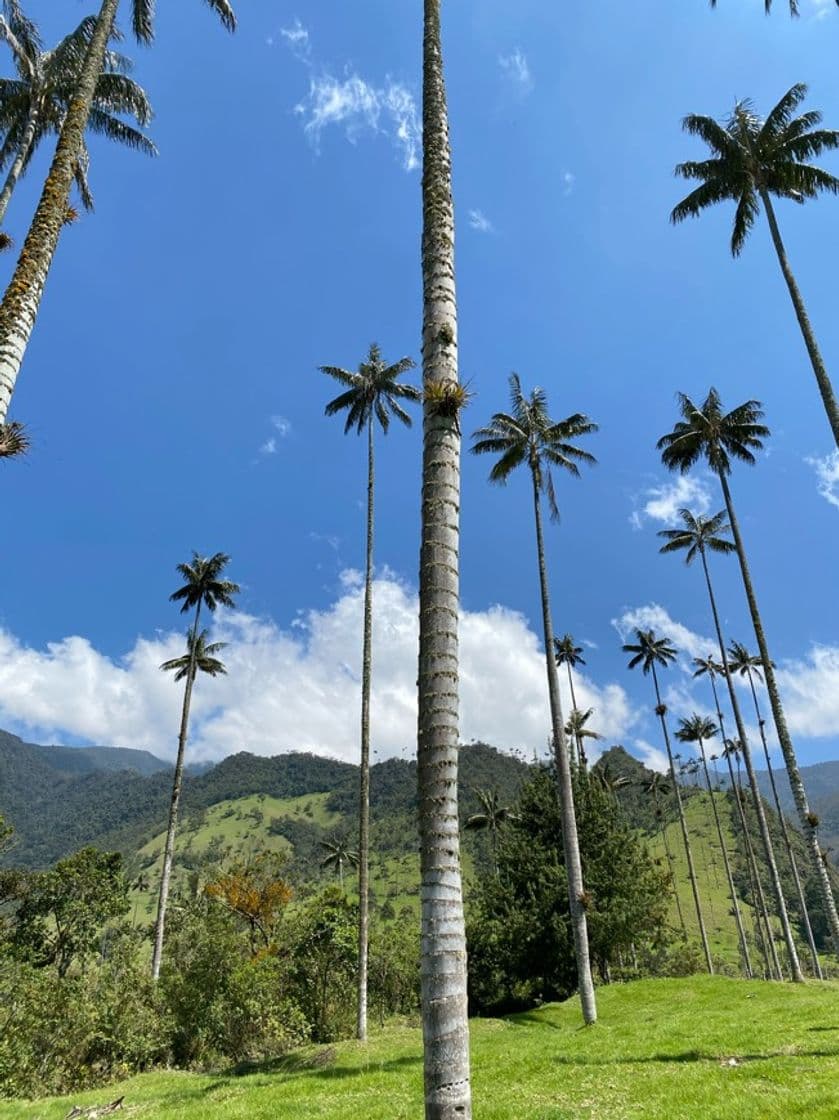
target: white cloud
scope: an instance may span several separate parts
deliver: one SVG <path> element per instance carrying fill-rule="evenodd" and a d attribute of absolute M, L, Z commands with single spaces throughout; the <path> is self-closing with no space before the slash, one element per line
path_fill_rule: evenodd
<path fill-rule="evenodd" d="M 273 415 L 271 418 L 271 424 L 278 433 L 281 438 L 286 438 L 291 432 L 292 426 L 289 420 L 280 415 Z"/>
<path fill-rule="evenodd" d="M 272 455 L 277 453 L 277 442 L 276 438 L 271 437 L 262 444 L 259 449 L 259 455 Z"/>
<path fill-rule="evenodd" d="M 642 529 L 645 519 L 669 525 L 674 523 L 680 508 L 688 508 L 694 513 L 700 515 L 707 513 L 711 505 L 712 493 L 707 483 L 702 477 L 690 475 L 678 475 L 674 479 L 657 486 L 649 488 L 636 498 L 642 505 L 634 510 L 630 516 L 630 522 L 634 529 Z"/>
<path fill-rule="evenodd" d="M 217 759 L 242 749 L 266 756 L 290 750 L 314 750 L 352 761 L 357 757 L 363 583 L 359 573 L 345 572 L 337 600 L 323 611 L 302 612 L 288 629 L 237 611 L 216 618 L 213 637 L 228 643 L 223 655 L 229 675 L 213 680 L 202 677 L 195 690 L 189 752 L 192 759 Z M 182 689 L 157 667 L 184 649 L 184 635 L 177 633 L 139 639 L 124 657 L 113 661 L 81 637 L 70 637 L 39 650 L 29 647 L 0 629 L 0 723 L 30 738 L 53 741 L 81 738 L 90 742 L 144 748 L 169 759 L 174 755 Z M 549 723 L 545 666 L 538 639 L 522 615 L 498 605 L 481 612 L 463 612 L 461 628 L 462 739 L 481 739 L 503 748 L 544 751 Z M 415 592 L 386 572 L 375 583 L 373 744 L 377 758 L 412 753 L 416 739 L 417 599 Z M 575 682 L 580 706 L 597 710 L 591 725 L 605 736 L 604 746 L 623 739 L 639 717 L 622 687 L 613 683 L 601 687 L 579 674 Z"/>
<path fill-rule="evenodd" d="M 563 185 L 563 196 L 568 197 L 573 193 L 576 182 L 576 178 L 575 174 L 568 170 L 564 170 L 561 177 Z"/>
<path fill-rule="evenodd" d="M 669 765 L 665 751 L 653 746 L 642 739 L 636 739 L 633 744 L 633 752 L 647 768 L 662 773 L 669 773 Z"/>
<path fill-rule="evenodd" d="M 790 729 L 793 734 L 815 737 L 836 737 L 839 741 L 839 646 L 814 646 L 806 657 L 785 662 L 775 670 Z M 771 721 L 767 703 L 764 717 Z"/>
<path fill-rule="evenodd" d="M 811 0 L 811 5 L 813 18 L 820 20 L 826 18 L 831 11 L 835 6 L 835 0 Z"/>
<path fill-rule="evenodd" d="M 294 54 L 303 61 L 308 61 L 311 55 L 311 47 L 309 31 L 301 24 L 300 18 L 296 18 L 290 27 L 280 29 L 280 35 L 286 42 Z M 268 44 L 273 45 L 275 40 L 269 37 Z"/>
<path fill-rule="evenodd" d="M 804 461 L 815 469 L 817 480 L 818 493 L 832 505 L 839 508 L 839 449 L 835 449 L 823 458 L 808 458 Z"/>
<path fill-rule="evenodd" d="M 469 224 L 471 228 L 479 232 L 486 233 L 490 233 L 494 232 L 494 227 L 491 221 L 478 209 L 470 209 L 468 213 Z"/>
<path fill-rule="evenodd" d="M 525 95 L 531 93 L 534 87 L 534 81 L 527 58 L 520 49 L 516 48 L 511 54 L 499 56 L 498 61 L 502 71 L 509 81 L 520 94 Z"/>
<path fill-rule="evenodd" d="M 304 120 L 304 129 L 317 150 L 323 129 L 335 125 L 341 127 L 349 141 L 354 144 L 364 132 L 388 136 L 399 151 L 403 169 L 410 172 L 418 168 L 421 143 L 421 124 L 414 96 L 404 85 L 387 78 L 383 86 L 376 86 L 353 72 L 341 80 L 325 73 L 311 79 L 308 96 L 297 105 L 295 111 Z"/>

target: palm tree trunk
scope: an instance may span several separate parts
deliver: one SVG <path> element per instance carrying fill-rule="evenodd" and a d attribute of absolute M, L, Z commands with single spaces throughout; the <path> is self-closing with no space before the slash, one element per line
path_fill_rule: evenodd
<path fill-rule="evenodd" d="M 839 448 L 839 406 L 807 313 L 805 305 L 787 257 L 770 196 L 764 188 L 760 192 L 766 213 L 773 242 L 812 366 L 835 442 Z"/>
<path fill-rule="evenodd" d="M 534 507 L 545 648 L 555 765 L 572 928 L 577 966 L 579 988 L 584 1022 L 588 1025 L 596 1022 L 597 1014 L 588 940 L 585 893 L 579 847 L 572 777 L 560 700 L 557 668 L 553 654 L 554 644 L 543 536 L 540 496 L 535 470 L 533 476 Z"/>
<path fill-rule="evenodd" d="M 569 683 L 570 694 L 573 710 L 577 710 L 577 705 L 570 662 L 566 662 L 566 666 Z M 581 739 L 579 735 L 575 735 L 576 754 L 576 758 L 572 757 L 571 762 L 576 765 L 583 756 L 583 751 Z M 574 754 L 572 745 L 572 755 Z"/>
<path fill-rule="evenodd" d="M 81 69 L 75 94 L 69 105 L 53 160 L 42 191 L 41 197 L 11 280 L 0 304 L 0 424 L 4 423 L 27 346 L 34 326 L 47 277 L 67 213 L 68 201 L 77 161 L 80 154 L 98 80 L 104 68 L 107 46 L 112 34 L 119 0 L 103 0 L 95 28 Z"/>
<path fill-rule="evenodd" d="M 753 978 L 753 974 L 746 937 L 726 845 L 710 777 L 703 740 L 699 738 L 698 742 L 699 750 L 714 818 L 731 899 L 744 968 L 747 978 Z"/>
<path fill-rule="evenodd" d="M 374 513 L 374 454 L 373 419 L 372 412 L 368 422 L 368 467 L 365 582 L 363 632 L 361 729 L 361 756 L 360 777 L 358 885 L 359 890 L 357 1038 L 363 1042 L 367 1037 L 367 992 L 369 921 L 369 848 L 370 804 L 370 711 L 372 660 L 372 624 Z"/>
<path fill-rule="evenodd" d="M 700 549 L 704 572 L 720 655 L 747 773 L 751 789 L 752 798 L 783 935 L 786 944 L 792 980 L 804 981 L 789 919 L 762 799 L 757 783 L 752 758 L 732 677 L 729 669 L 726 649 L 704 549 Z M 725 485 L 726 500 L 730 522 L 733 515 L 727 485 Z M 725 481 L 725 476 L 721 472 L 720 477 Z"/>
<path fill-rule="evenodd" d="M 460 430 L 458 412 L 431 406 L 424 402 L 420 572 L 419 579 L 418 776 L 422 922 L 421 1001 L 424 1049 L 425 1120 L 472 1120 L 467 989 L 467 965 L 459 839 L 458 790 L 459 704 L 458 640 L 459 588 Z M 440 23 L 440 0 L 424 0 L 423 75 L 423 179 L 422 183 L 423 385 L 458 387 L 456 295 L 454 268 L 454 221 L 449 140 Z"/>
<path fill-rule="evenodd" d="M 34 141 L 38 126 L 39 114 L 37 106 L 33 106 L 30 111 L 20 145 L 10 167 L 0 195 L 0 225 L 4 221 L 6 212 L 13 193 L 25 165 Z"/>
<path fill-rule="evenodd" d="M 690 842 L 668 731 L 664 705 L 662 704 L 655 666 L 653 664 L 652 671 L 657 703 L 657 714 L 659 715 L 667 752 L 670 773 L 684 844 L 689 875 L 704 955 L 709 973 L 713 975 L 714 969 L 702 911 Z"/>
<path fill-rule="evenodd" d="M 819 886 L 820 898 L 828 924 L 835 953 L 839 954 L 839 918 L 818 836 L 818 817 L 810 811 L 805 788 L 799 769 L 793 744 L 790 736 L 754 590 L 745 551 L 726 476 L 720 471 L 719 476 L 739 560 L 744 587 L 764 672 L 764 678 L 778 738 L 784 758 L 789 782 L 798 813 L 800 825 L 806 841 L 813 869 Z"/>
<path fill-rule="evenodd" d="M 751 669 L 747 665 L 747 673 L 753 700 L 774 801 L 784 842 L 793 876 L 799 908 L 809 948 L 814 977 L 818 979 L 824 979 L 812 929 L 810 918 L 803 887 L 793 849 L 790 834 L 780 800 L 775 779 L 759 704 Z"/>

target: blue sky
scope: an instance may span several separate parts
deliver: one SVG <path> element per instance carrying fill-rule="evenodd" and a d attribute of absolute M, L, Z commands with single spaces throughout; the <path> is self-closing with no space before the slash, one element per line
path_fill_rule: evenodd
<path fill-rule="evenodd" d="M 241 617 L 220 623 L 231 643 L 228 681 L 202 689 L 193 739 L 198 754 L 313 747 L 352 757 L 356 735 L 359 589 L 352 573 L 363 561 L 364 446 L 321 415 L 332 388 L 315 369 L 321 362 L 355 367 L 373 338 L 391 358 L 420 354 L 419 191 L 420 3 L 367 0 L 361 5 L 239 0 L 240 30 L 231 38 L 199 1 L 161 4 L 154 49 L 127 44 L 156 108 L 157 161 L 91 142 L 97 211 L 64 233 L 11 413 L 31 426 L 33 454 L 3 470 L 5 593 L 0 601 L 0 724 L 37 739 L 117 742 L 172 754 L 178 693 L 154 668 L 181 641 L 182 621 L 168 601 L 176 564 L 194 549 L 232 554 L 231 575 L 243 585 Z M 449 0 L 443 11 L 455 178 L 461 371 L 477 394 L 464 423 L 470 431 L 506 404 L 509 371 L 546 389 L 554 416 L 586 411 L 602 429 L 587 444 L 600 463 L 581 480 L 558 479 L 562 521 L 549 535 L 556 628 L 591 643 L 583 690 L 608 738 L 643 752 L 657 745 L 646 681 L 627 674 L 614 620 L 654 622 L 702 653 L 710 630 L 698 572 L 657 554 L 656 531 L 683 501 L 715 512 L 722 504 L 713 483 L 700 476 L 679 493 L 659 465 L 654 442 L 675 420 L 674 392 L 702 396 L 713 383 L 730 405 L 758 396 L 774 435 L 757 468 L 738 469 L 732 481 L 774 655 L 780 666 L 802 761 L 838 756 L 839 654 L 834 572 L 839 533 L 839 466 L 786 292 L 762 221 L 738 262 L 728 255 L 729 209 L 673 229 L 667 214 L 688 187 L 672 178 L 674 163 L 703 153 L 678 122 L 690 110 L 722 117 L 741 96 L 765 111 L 794 82 L 807 81 L 812 105 L 839 128 L 839 11 L 823 0 L 802 0 L 803 18 L 791 22 L 781 0 L 767 20 L 760 0 L 658 0 L 647 5 Z M 485 484 L 488 463 L 464 457 L 462 583 L 469 657 L 464 688 L 464 734 L 533 749 L 544 742 L 544 686 L 538 656 L 538 595 L 527 479 L 497 490 Z M 420 441 L 418 426 L 380 442 L 377 543 L 382 613 L 377 634 L 379 752 L 410 751 Z M 839 203 L 830 197 L 802 207 L 779 204 L 779 221 L 830 370 L 839 364 L 833 257 L 839 231 Z M 719 592 L 729 633 L 752 644 L 734 560 L 719 566 Z M 85 14 L 87 6 L 28 0 L 50 42 Z M 21 240 L 49 154 L 44 151 L 13 201 L 7 225 Z M 671 674 L 674 712 L 708 704 L 683 673 Z M 813 459 L 837 477 L 835 493 L 820 481 Z"/>

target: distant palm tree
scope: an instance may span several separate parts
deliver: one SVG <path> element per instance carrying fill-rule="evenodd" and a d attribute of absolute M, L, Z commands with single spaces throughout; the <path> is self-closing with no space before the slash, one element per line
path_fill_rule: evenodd
<path fill-rule="evenodd" d="M 639 628 L 635 630 L 636 643 L 624 643 L 622 651 L 633 654 L 627 666 L 631 669 L 641 666 L 644 675 L 652 675 L 656 700 L 655 712 L 660 721 L 668 759 L 671 783 L 674 794 L 681 829 L 702 946 L 708 971 L 713 975 L 714 969 L 703 916 L 689 835 L 670 740 L 666 717 L 667 709 L 661 698 L 656 666 L 668 667 L 677 659 L 677 651 L 666 638 L 658 637 L 653 630 L 643 630 Z"/>
<path fill-rule="evenodd" d="M 366 358 L 355 372 L 332 366 L 320 366 L 321 371 L 339 382 L 345 388 L 341 394 L 326 405 L 325 412 L 328 417 L 346 411 L 345 434 L 354 428 L 358 434 L 366 433 L 368 454 L 366 532 L 366 553 L 363 622 L 360 785 L 359 796 L 359 855 L 358 864 L 359 912 L 357 990 L 358 988 L 356 1037 L 363 1041 L 367 1036 L 367 991 L 369 926 L 370 737 L 370 708 L 372 669 L 373 566 L 375 469 L 374 456 L 374 427 L 376 422 L 387 435 L 392 415 L 409 428 L 413 422 L 399 401 L 415 402 L 421 399 L 421 392 L 413 386 L 399 383 L 398 378 L 416 365 L 409 356 L 389 365 L 384 362 L 377 344 L 371 344 Z"/>
<path fill-rule="evenodd" d="M 794 881 L 799 908 L 810 952 L 814 975 L 817 979 L 824 979 L 814 937 L 802 882 L 798 868 L 786 819 L 782 808 L 772 765 L 765 732 L 765 721 L 762 716 L 755 686 L 755 678 L 763 682 L 761 671 L 762 662 L 759 656 L 750 654 L 746 646 L 736 641 L 731 641 L 728 648 L 729 672 L 748 678 L 752 696 L 775 806 L 783 839 Z"/>
<path fill-rule="evenodd" d="M 15 187 L 44 138 L 59 133 L 76 89 L 79 75 L 96 22 L 94 17 L 88 16 L 52 50 L 44 51 L 37 26 L 24 15 L 16 0 L 3 0 L 4 14 L 0 14 L 0 37 L 10 48 L 17 73 L 17 79 L 0 79 L 0 125 L 5 135 L 0 152 L 0 168 L 9 168 L 0 195 L 0 224 L 4 218 Z M 108 50 L 97 82 L 87 129 L 149 155 L 156 155 L 156 148 L 146 135 L 121 119 L 122 115 L 131 115 L 142 128 L 152 120 L 152 109 L 145 91 L 129 76 L 134 64 L 124 55 Z M 83 145 L 74 174 L 82 202 L 88 210 L 93 207 L 87 179 L 88 153 Z"/>
<path fill-rule="evenodd" d="M 564 730 L 569 739 L 577 743 L 579 764 L 583 770 L 587 765 L 587 756 L 583 745 L 585 738 L 593 741 L 602 740 L 604 736 L 585 726 L 594 713 L 594 709 L 590 708 L 584 711 L 574 708 L 569 714 Z"/>
<path fill-rule="evenodd" d="M 750 780 L 755 808 L 774 894 L 794 978 L 801 979 L 796 947 L 790 923 L 761 796 L 751 768 L 751 757 L 740 714 L 739 703 L 728 675 L 727 656 L 708 563 L 708 554 L 729 555 L 737 549 L 725 535 L 731 531 L 723 510 L 709 518 L 697 517 L 685 508 L 679 511 L 682 528 L 661 531 L 658 535 L 667 541 L 659 550 L 663 553 L 683 551 L 688 566 L 698 554 L 701 561 L 724 674 L 728 682 L 730 699 L 743 745 L 743 754 Z"/>
<path fill-rule="evenodd" d="M 823 907 L 835 949 L 839 952 L 839 917 L 818 838 L 818 817 L 811 812 L 792 741 L 790 736 L 747 560 L 745 547 L 735 513 L 728 480 L 732 458 L 751 465 L 770 430 L 762 424 L 763 412 L 759 401 L 749 400 L 725 414 L 718 392 L 712 387 L 700 408 L 684 394 L 678 395 L 681 417 L 672 431 L 657 441 L 664 465 L 684 473 L 702 458 L 718 476 L 740 566 L 744 588 L 763 666 L 764 676 L 773 716 L 802 830 L 805 836 Z M 732 679 L 728 674 L 727 655 L 721 641 L 721 657 L 740 739 L 744 746 L 744 758 L 752 787 L 756 788 L 746 735 Z M 771 851 L 771 843 L 759 795 L 756 810 L 765 848 Z"/>
<path fill-rule="evenodd" d="M 565 665 L 568 677 L 572 710 L 578 708 L 575 692 L 572 668 L 586 664 L 585 660 L 582 655 L 583 651 L 582 647 L 576 645 L 572 635 L 567 633 L 561 638 L 554 638 L 554 646 L 555 658 L 557 666 Z M 574 739 L 579 758 L 581 744 Z"/>
<path fill-rule="evenodd" d="M 230 559 L 226 554 L 219 552 L 205 559 L 194 552 L 192 560 L 178 565 L 177 569 L 185 582 L 170 597 L 170 601 L 181 603 L 181 614 L 194 609 L 193 623 L 187 637 L 187 651 L 184 656 L 166 662 L 160 667 L 165 671 L 175 671 L 175 682 L 186 681 L 165 846 L 155 931 L 152 967 L 153 980 L 158 980 L 162 958 L 166 912 L 173 860 L 192 692 L 197 673 L 202 672 L 214 676 L 226 673 L 225 666 L 213 656 L 223 648 L 224 643 L 206 644 L 207 631 L 198 629 L 202 605 L 214 612 L 219 605 L 231 608 L 235 606 L 234 596 L 240 591 L 238 585 L 221 577 Z"/>
<path fill-rule="evenodd" d="M 747 942 L 727 849 L 708 768 L 704 744 L 706 740 L 710 739 L 717 735 L 718 728 L 714 721 L 702 715 L 694 714 L 691 718 L 680 720 L 675 736 L 682 742 L 697 744 L 710 800 L 731 900 L 740 946 L 744 969 L 749 979 L 753 975 Z"/>
<path fill-rule="evenodd" d="M 0 303 L 0 424 L 5 422 L 9 405 L 37 316 L 40 303 L 61 231 L 67 217 L 69 194 L 80 163 L 84 160 L 85 136 L 95 104 L 97 86 L 106 67 L 109 45 L 113 38 L 119 0 L 102 0 L 98 16 L 61 129 L 55 153 L 32 221 L 12 277 Z M 134 34 L 141 42 L 151 43 L 154 27 L 154 0 L 131 0 Z M 205 0 L 229 30 L 235 29 L 235 15 L 228 0 Z"/>
<path fill-rule="evenodd" d="M 337 837 L 321 841 L 320 846 L 327 852 L 319 864 L 323 868 L 328 868 L 338 873 L 341 890 L 344 891 L 344 866 L 357 867 L 359 862 L 359 852 L 351 847 L 348 837 Z"/>
<path fill-rule="evenodd" d="M 674 874 L 674 857 L 671 850 L 668 836 L 664 811 L 662 804 L 662 798 L 668 796 L 673 788 L 664 775 L 654 770 L 643 784 L 643 790 L 653 799 L 655 815 L 660 827 L 664 845 L 668 868 L 668 874 L 683 937 L 687 941 L 687 929 Z"/>
<path fill-rule="evenodd" d="M 545 392 L 536 387 L 527 398 L 523 393 L 518 375 L 514 373 L 509 378 L 511 413 L 494 413 L 489 425 L 474 432 L 472 451 L 477 454 L 493 454 L 499 456 L 490 472 L 490 481 L 504 485 L 513 470 L 522 465 L 529 467 L 532 484 L 546 663 L 557 783 L 560 803 L 570 908 L 583 1016 L 586 1024 L 596 1022 L 596 1003 L 590 963 L 584 890 L 569 753 L 567 749 L 558 684 L 542 523 L 542 495 L 546 494 L 550 516 L 557 520 L 559 515 L 550 467 L 555 466 L 579 476 L 578 462 L 595 463 L 594 457 L 570 441 L 598 430 L 596 424 L 583 414 L 574 414 L 558 422 L 549 417 Z"/>
<path fill-rule="evenodd" d="M 614 801 L 618 804 L 618 791 L 631 785 L 631 780 L 628 776 L 618 773 L 609 761 L 601 761 L 595 769 L 594 773 L 605 793 L 610 793 Z"/>
<path fill-rule="evenodd" d="M 515 813 L 508 807 L 501 804 L 501 800 L 497 790 L 476 789 L 474 792 L 482 808 L 478 813 L 470 815 L 465 821 L 464 828 L 471 831 L 487 831 L 489 835 L 493 867 L 493 873 L 497 876 L 498 872 L 497 855 L 497 846 L 499 833 L 505 824 L 518 819 Z"/>
<path fill-rule="evenodd" d="M 671 219 L 675 224 L 725 200 L 737 201 L 730 252 L 738 257 L 763 205 L 780 266 L 785 279 L 835 441 L 839 447 L 839 406 L 800 292 L 786 254 L 770 196 L 802 203 L 824 191 L 839 193 L 839 178 L 808 162 L 826 150 L 839 148 L 839 131 L 820 129 L 821 113 L 813 111 L 795 115 L 807 93 L 807 86 L 801 82 L 790 88 L 763 120 L 748 100 L 738 102 L 727 120 L 721 124 L 710 117 L 691 114 L 684 118 L 683 128 L 707 143 L 712 157 L 703 161 L 680 163 L 675 174 L 687 179 L 701 180 L 700 184 L 672 210 Z"/>

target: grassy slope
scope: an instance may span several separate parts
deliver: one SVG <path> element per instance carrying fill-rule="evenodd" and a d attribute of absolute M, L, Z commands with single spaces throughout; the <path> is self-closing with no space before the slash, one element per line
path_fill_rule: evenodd
<path fill-rule="evenodd" d="M 581 1029 L 577 1000 L 508 1019 L 473 1021 L 474 1112 L 478 1120 L 770 1120 L 834 1120 L 839 1113 L 839 984 L 796 986 L 696 976 L 687 980 L 643 981 L 599 990 L 600 1021 L 594 1029 Z M 422 1112 L 420 1031 L 406 1026 L 392 1026 L 374 1034 L 367 1047 L 351 1041 L 335 1046 L 331 1063 L 318 1068 L 313 1048 L 243 1076 L 175 1073 L 147 1074 L 98 1092 L 60 1100 L 0 1105 L 2 1120 L 60 1120 L 73 1104 L 103 1103 L 125 1093 L 127 1114 L 142 1120 L 294 1120 L 301 1116 L 325 1120 L 415 1120 Z"/>

